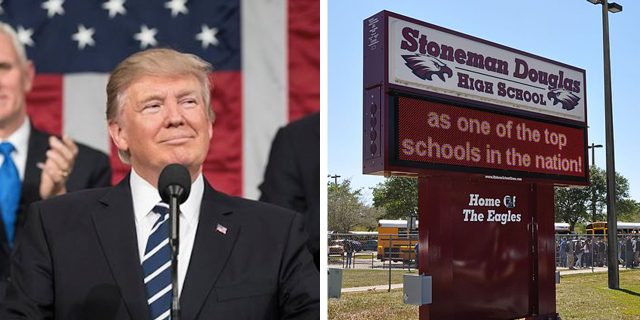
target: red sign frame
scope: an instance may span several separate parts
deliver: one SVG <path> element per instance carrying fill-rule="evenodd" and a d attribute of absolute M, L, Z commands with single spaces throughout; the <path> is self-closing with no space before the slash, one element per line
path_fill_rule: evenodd
<path fill-rule="evenodd" d="M 389 164 L 395 167 L 405 167 L 410 171 L 433 170 L 441 170 L 504 176 L 526 177 L 588 183 L 588 160 L 585 156 L 587 143 L 587 129 L 582 127 L 553 124 L 538 120 L 501 113 L 483 111 L 479 109 L 445 103 L 433 100 L 397 94 L 390 97 L 389 113 L 392 130 L 389 139 L 392 145 L 389 149 L 391 154 Z"/>
<path fill-rule="evenodd" d="M 589 181 L 587 142 L 586 94 L 582 97 L 584 104 L 584 121 L 577 121 L 538 112 L 534 109 L 514 108 L 498 104 L 486 99 L 472 99 L 464 95 L 446 94 L 429 86 L 419 89 L 409 86 L 398 85 L 390 82 L 390 46 L 398 43 L 391 43 L 389 33 L 392 28 L 389 19 L 406 21 L 445 34 L 495 48 L 499 51 L 513 56 L 523 61 L 539 61 L 563 70 L 563 75 L 567 75 L 569 70 L 582 76 L 571 76 L 579 80 L 581 92 L 586 92 L 586 78 L 584 70 L 571 66 L 440 27 L 387 11 L 383 11 L 363 21 L 363 127 L 362 138 L 363 174 L 388 175 L 427 175 L 431 176 L 456 174 L 493 175 L 502 180 L 536 182 L 560 185 L 587 185 Z M 399 158 L 398 151 L 400 142 L 396 138 L 398 132 L 395 109 L 396 100 L 399 95 L 416 97 L 472 110 L 483 110 L 497 117 L 506 116 L 519 121 L 538 121 L 534 123 L 554 128 L 555 132 L 568 131 L 574 132 L 579 131 L 583 142 L 579 147 L 575 142 L 572 151 L 573 165 L 580 167 L 580 174 L 549 170 L 529 170 L 530 168 L 471 166 L 452 163 L 425 162 Z M 551 167 L 562 158 L 554 159 L 552 155 L 546 155 Z M 434 75 L 431 80 L 440 82 L 451 79 Z M 571 106 L 557 105 L 553 102 L 553 107 L 571 110 Z M 396 66 L 407 68 L 404 64 L 396 62 Z M 462 69 L 452 64 L 451 70 Z M 547 93 L 544 99 L 551 99 Z M 511 74 L 516 69 L 510 68 Z M 582 156 L 575 156 L 579 151 Z M 434 34 L 430 39 L 436 39 Z"/>

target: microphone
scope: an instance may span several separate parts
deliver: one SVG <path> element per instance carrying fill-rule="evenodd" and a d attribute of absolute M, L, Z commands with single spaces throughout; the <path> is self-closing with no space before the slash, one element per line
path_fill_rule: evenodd
<path fill-rule="evenodd" d="M 180 205 L 187 199 L 190 192 L 191 182 L 191 178 L 189 172 L 183 165 L 177 164 L 169 164 L 164 168 L 159 177 L 158 184 L 158 190 L 162 199 L 165 203 L 169 203 L 172 196 L 176 196 Z"/>
<path fill-rule="evenodd" d="M 177 164 L 168 164 L 162 171 L 158 180 L 158 190 L 163 201 L 169 204 L 170 219 L 171 227 L 170 245 L 172 262 L 172 287 L 173 297 L 171 305 L 171 320 L 180 320 L 180 309 L 178 285 L 178 273 L 179 233 L 179 205 L 185 202 L 190 192 L 191 184 L 191 178 L 189 172 L 183 165 Z"/>

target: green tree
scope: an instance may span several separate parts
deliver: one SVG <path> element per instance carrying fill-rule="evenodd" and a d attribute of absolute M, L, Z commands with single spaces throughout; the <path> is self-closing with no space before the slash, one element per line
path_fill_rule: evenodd
<path fill-rule="evenodd" d="M 606 221 L 606 171 L 593 165 L 590 169 L 590 179 L 591 185 L 587 187 L 560 187 L 555 189 L 555 220 L 558 222 L 566 222 L 570 224 L 572 231 L 577 223 L 589 222 L 593 220 L 593 204 L 595 204 L 595 220 Z M 629 197 L 629 181 L 619 173 L 616 173 L 616 206 L 617 216 L 621 219 L 631 218 L 640 211 L 640 205 Z"/>
<path fill-rule="evenodd" d="M 345 233 L 348 232 L 361 221 L 365 208 L 360 199 L 361 195 L 361 189 L 352 190 L 350 183 L 351 183 L 350 179 L 346 179 L 337 184 L 332 182 L 328 183 L 328 224 L 329 230 L 341 233 Z"/>
<path fill-rule="evenodd" d="M 412 214 L 417 214 L 418 208 L 418 184 L 417 179 L 412 178 L 392 176 L 379 184 L 373 188 L 373 205 L 377 208 L 384 208 L 384 213 L 381 218 L 396 219 L 405 219 Z"/>
<path fill-rule="evenodd" d="M 556 188 L 554 197 L 555 205 L 555 219 L 559 222 L 566 222 L 570 224 L 570 230 L 574 230 L 575 225 L 579 222 L 591 220 L 587 205 L 591 196 L 588 189 L 584 187 L 569 187 L 567 188 Z"/>
<path fill-rule="evenodd" d="M 591 165 L 590 170 L 590 181 L 591 185 L 587 187 L 589 194 L 588 203 L 589 213 L 593 215 L 593 206 L 595 202 L 595 218 L 593 219 L 599 221 L 606 220 L 606 214 L 604 211 L 606 207 L 606 172 L 600 168 Z M 623 186 L 618 185 L 617 187 L 618 191 Z M 619 197 L 621 193 L 617 192 L 616 193 Z M 586 221 L 592 221 L 591 217 Z"/>
<path fill-rule="evenodd" d="M 590 171 L 590 176 L 591 186 L 587 187 L 590 195 L 595 191 L 596 216 L 596 220 L 606 220 L 606 194 L 606 171 L 600 168 L 591 166 Z M 616 181 L 616 205 L 617 215 L 620 216 L 629 215 L 634 208 L 629 201 L 634 201 L 629 198 L 630 185 L 628 179 L 623 176 L 619 173 L 616 173 L 615 177 Z M 592 197 L 590 196 L 588 201 L 589 205 L 589 212 L 592 213 Z M 591 221 L 590 217 L 587 221 Z"/>
<path fill-rule="evenodd" d="M 618 217 L 619 221 L 634 222 L 640 221 L 640 203 L 632 199 L 624 199 L 616 204 L 616 209 L 618 212 Z"/>
<path fill-rule="evenodd" d="M 360 219 L 357 223 L 357 227 L 361 231 L 377 231 L 378 221 L 384 214 L 384 208 L 378 208 L 371 206 L 365 205 L 361 214 L 360 215 Z"/>

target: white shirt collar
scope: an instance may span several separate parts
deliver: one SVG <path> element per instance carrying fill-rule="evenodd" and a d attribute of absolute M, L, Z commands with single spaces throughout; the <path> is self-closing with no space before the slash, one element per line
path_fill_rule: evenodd
<path fill-rule="evenodd" d="M 162 200 L 156 188 L 150 184 L 136 173 L 132 167 L 130 178 L 130 184 L 132 195 L 134 211 L 136 222 L 140 221 L 150 214 L 155 205 Z M 198 217 L 204 189 L 204 181 L 201 173 L 192 184 L 190 193 L 188 198 L 180 207 L 181 214 L 188 224 L 192 224 Z"/>
<path fill-rule="evenodd" d="M 5 140 L 13 144 L 16 149 L 16 153 L 25 154 L 28 147 L 28 143 L 29 135 L 31 128 L 30 122 L 28 118 L 25 118 L 23 124 L 12 134 Z"/>
<path fill-rule="evenodd" d="M 25 169 L 28 149 L 28 145 L 31 128 L 30 122 L 28 117 L 26 117 L 22 125 L 13 133 L 5 140 L 0 140 L 0 142 L 10 142 L 15 148 L 13 155 L 13 159 L 19 172 L 20 180 L 24 180 Z M 2 162 L 0 160 L 0 165 Z"/>

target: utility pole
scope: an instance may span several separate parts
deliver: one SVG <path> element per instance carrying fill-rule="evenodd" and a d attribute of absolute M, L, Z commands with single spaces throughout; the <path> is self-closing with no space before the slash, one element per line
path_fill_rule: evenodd
<path fill-rule="evenodd" d="M 617 253 L 617 220 L 615 204 L 615 194 L 616 190 L 615 175 L 614 139 L 612 103 L 611 80 L 610 53 L 608 18 L 608 12 L 617 13 L 622 11 L 622 6 L 614 2 L 608 3 L 608 0 L 586 0 L 594 4 L 601 4 L 602 8 L 603 44 L 604 84 L 604 92 L 606 147 L 607 199 L 607 216 L 608 266 L 608 285 L 610 289 L 619 289 L 619 275 Z"/>
<path fill-rule="evenodd" d="M 337 179 L 341 177 L 340 175 L 335 174 L 333 175 L 329 175 L 329 179 L 330 178 L 334 179 L 334 184 L 338 185 L 337 184 Z"/>

